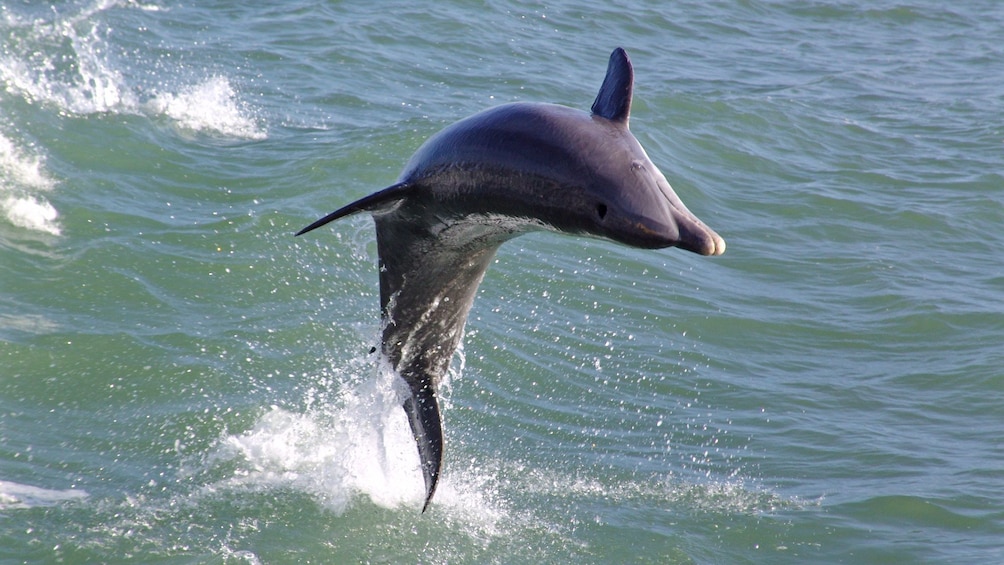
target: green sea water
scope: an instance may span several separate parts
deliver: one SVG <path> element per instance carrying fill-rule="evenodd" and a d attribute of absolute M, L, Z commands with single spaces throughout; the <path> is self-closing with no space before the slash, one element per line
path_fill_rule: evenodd
<path fill-rule="evenodd" d="M 0 561 L 14 563 L 1004 563 L 1004 48 L 1004 6 L 996 2 L 854 1 L 387 3 L 292 1 L 265 8 L 255 3 L 83 0 L 72 3 L 0 3 Z M 380 336 L 375 241 L 371 219 L 355 216 L 297 239 L 292 234 L 321 215 L 391 183 L 421 141 L 457 119 L 507 101 L 545 101 L 588 109 L 615 46 L 627 48 L 637 71 L 631 129 L 689 208 L 729 242 L 725 256 L 709 259 L 677 250 L 641 250 L 554 234 L 531 234 L 503 245 L 480 290 L 443 395 L 446 449 L 442 482 L 430 511 L 420 513 L 424 485 L 392 376 L 380 373 L 368 351 Z"/>

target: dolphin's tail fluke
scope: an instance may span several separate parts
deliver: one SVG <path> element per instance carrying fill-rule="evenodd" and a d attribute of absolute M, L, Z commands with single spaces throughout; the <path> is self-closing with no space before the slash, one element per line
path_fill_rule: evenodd
<path fill-rule="evenodd" d="M 426 489 L 426 497 L 422 510 L 423 514 L 428 507 L 435 492 L 439 476 L 443 449 L 443 438 L 441 420 L 438 403 L 434 389 L 430 383 L 411 387 L 411 396 L 404 402 L 403 407 L 407 415 L 418 448 Z"/>

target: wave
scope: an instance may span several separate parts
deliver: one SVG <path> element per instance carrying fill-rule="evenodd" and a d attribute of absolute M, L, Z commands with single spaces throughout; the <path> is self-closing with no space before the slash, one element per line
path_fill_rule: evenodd
<path fill-rule="evenodd" d="M 182 135 L 195 134 L 247 140 L 267 139 L 267 132 L 253 108 L 241 100 L 240 93 L 229 78 L 217 73 L 187 82 L 165 78 L 173 70 L 164 68 L 164 61 L 150 62 L 157 70 L 156 77 L 167 82 L 152 88 L 130 75 L 143 76 L 144 61 L 114 56 L 117 46 L 111 43 L 114 34 L 102 23 L 102 13 L 114 8 L 136 9 L 154 13 L 158 8 L 132 2 L 105 0 L 92 3 L 73 14 L 62 15 L 53 10 L 32 15 L 18 14 L 12 9 L 0 10 L 0 33 L 5 47 L 0 53 L 0 109 L 5 108 L 8 96 L 18 97 L 32 106 L 64 116 L 84 116 L 113 114 L 138 115 L 157 121 L 166 120 Z M 34 144 L 21 142 L 0 132 L 0 216 L 16 227 L 54 235 L 61 235 L 58 211 L 43 195 L 57 184 L 44 167 L 44 154 Z M 12 121 L 7 131 L 18 131 Z"/>
<path fill-rule="evenodd" d="M 52 106 L 62 115 L 123 114 L 142 115 L 151 118 L 167 117 L 181 130 L 233 138 L 259 140 L 268 136 L 252 109 L 239 99 L 239 94 L 228 77 L 217 74 L 195 79 L 192 83 L 151 88 L 130 76 L 131 72 L 142 73 L 143 60 L 119 61 L 115 59 L 116 46 L 108 42 L 113 33 L 103 25 L 99 16 L 110 8 L 138 8 L 148 11 L 156 11 L 149 7 L 130 2 L 103 1 L 68 16 L 48 14 L 44 17 L 19 17 L 5 10 L 5 20 L 0 23 L 0 33 L 8 44 L 0 56 L 0 78 L 8 92 L 16 93 L 30 103 Z M 161 77 L 171 72 L 163 69 L 163 61 L 152 62 Z"/>

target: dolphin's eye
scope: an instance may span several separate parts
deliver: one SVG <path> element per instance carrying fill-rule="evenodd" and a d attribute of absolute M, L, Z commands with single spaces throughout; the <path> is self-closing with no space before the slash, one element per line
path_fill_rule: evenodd
<path fill-rule="evenodd" d="M 605 218 L 607 211 L 607 206 L 603 203 L 598 203 L 596 206 L 596 212 L 600 220 L 602 220 Z"/>
<path fill-rule="evenodd" d="M 645 169 L 645 164 L 640 160 L 634 160 L 631 164 L 631 168 L 636 171 L 640 171 Z"/>

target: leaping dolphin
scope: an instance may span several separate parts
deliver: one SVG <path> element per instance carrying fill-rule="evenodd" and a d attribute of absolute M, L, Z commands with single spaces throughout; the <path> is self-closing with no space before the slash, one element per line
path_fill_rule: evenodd
<path fill-rule="evenodd" d="M 491 108 L 455 123 L 428 139 L 409 160 L 396 184 L 342 207 L 297 232 L 297 236 L 345 216 L 365 211 L 374 217 L 378 248 L 383 355 L 411 391 L 403 405 L 418 447 L 426 490 L 423 512 L 427 509 L 437 487 L 443 450 L 443 435 L 436 390 L 459 343 L 478 286 L 499 245 L 514 237 L 537 229 L 604 238 L 635 247 L 656 249 L 675 246 L 704 255 L 719 255 L 725 251 L 725 241 L 689 211 L 628 129 L 634 71 L 625 50 L 617 47 L 610 57 L 606 75 L 589 113 L 559 105 L 540 103 L 513 103 Z"/>

